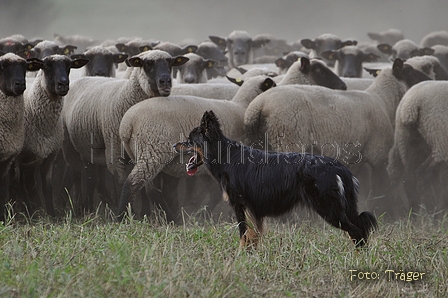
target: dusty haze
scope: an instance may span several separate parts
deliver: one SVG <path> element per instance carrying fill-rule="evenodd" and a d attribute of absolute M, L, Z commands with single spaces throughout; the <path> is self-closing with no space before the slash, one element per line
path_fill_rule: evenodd
<path fill-rule="evenodd" d="M 323 33 L 333 33 L 342 38 L 355 38 L 359 41 L 370 40 L 365 33 L 369 31 L 382 31 L 389 28 L 397 28 L 402 30 L 406 38 L 419 42 L 427 32 L 439 30 L 448 30 L 446 16 L 448 12 L 448 0 L 390 0 L 360 1 L 352 0 L 330 1 L 318 0 L 308 1 L 286 0 L 258 0 L 254 1 L 234 0 L 183 1 L 173 0 L 79 0 L 74 1 L 64 0 L 0 0 L 0 37 L 20 33 L 31 39 L 36 38 L 52 39 L 54 33 L 65 35 L 81 34 L 101 40 L 114 39 L 124 36 L 138 36 L 146 39 L 165 40 L 175 42 L 189 40 L 197 42 L 207 39 L 209 35 L 227 36 L 232 30 L 247 30 L 251 35 L 270 33 L 290 41 L 294 41 L 304 38 L 313 38 Z"/>

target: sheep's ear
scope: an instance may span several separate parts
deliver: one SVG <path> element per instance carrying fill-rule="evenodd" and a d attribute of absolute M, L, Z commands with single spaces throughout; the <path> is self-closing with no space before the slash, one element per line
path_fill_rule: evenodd
<path fill-rule="evenodd" d="M 25 59 L 28 59 L 33 58 L 34 55 L 33 54 L 34 52 L 30 50 L 26 49 L 22 49 L 24 50 L 20 50 L 15 54 Z"/>
<path fill-rule="evenodd" d="M 392 54 L 392 46 L 391 46 L 388 44 L 385 43 L 377 45 L 378 50 L 382 51 L 381 52 L 389 55 Z"/>
<path fill-rule="evenodd" d="M 204 69 L 212 69 L 218 66 L 219 63 L 215 60 L 211 59 L 206 59 L 208 60 L 204 60 Z"/>
<path fill-rule="evenodd" d="M 196 53 L 196 52 L 198 48 L 196 45 L 189 45 L 182 48 L 181 53 L 181 54 Z"/>
<path fill-rule="evenodd" d="M 189 58 L 182 56 L 177 56 L 172 59 L 172 65 L 173 67 L 177 67 L 182 65 L 186 63 L 188 60 L 189 62 Z"/>
<path fill-rule="evenodd" d="M 78 59 L 82 59 L 80 58 L 84 59 L 87 59 L 87 57 L 83 54 L 74 54 L 69 57 L 73 60 Z"/>
<path fill-rule="evenodd" d="M 399 77 L 401 75 L 403 68 L 403 62 L 400 58 L 396 58 L 394 61 L 392 68 L 394 76 Z"/>
<path fill-rule="evenodd" d="M 128 57 L 128 55 L 124 53 L 118 53 L 113 55 L 113 62 L 116 63 L 121 63 L 125 61 Z"/>
<path fill-rule="evenodd" d="M 235 67 L 235 69 L 239 71 L 242 75 L 246 73 L 247 71 L 247 70 L 241 67 Z"/>
<path fill-rule="evenodd" d="M 300 57 L 300 69 L 303 73 L 307 73 L 309 72 L 311 67 L 310 64 L 310 60 L 308 58 L 304 57 Z"/>
<path fill-rule="evenodd" d="M 136 56 L 128 58 L 125 61 L 127 66 L 130 67 L 141 67 L 143 66 L 142 61 L 140 57 L 134 57 Z"/>
<path fill-rule="evenodd" d="M 78 58 L 80 59 L 76 59 L 72 61 L 71 62 L 70 67 L 73 68 L 80 68 L 87 64 L 89 61 L 88 59 L 84 58 Z"/>
<path fill-rule="evenodd" d="M 243 86 L 242 85 L 244 82 L 245 81 L 239 78 L 233 78 L 226 76 L 227 79 L 231 82 L 239 86 Z"/>
<path fill-rule="evenodd" d="M 363 61 L 364 62 L 374 62 L 378 60 L 381 57 L 377 55 L 372 53 L 367 53 L 369 54 L 364 54 Z"/>
<path fill-rule="evenodd" d="M 357 45 L 358 42 L 355 40 L 345 40 L 347 41 L 343 41 L 341 47 L 349 46 L 353 45 Z"/>
<path fill-rule="evenodd" d="M 309 39 L 303 39 L 300 41 L 303 46 L 308 49 L 315 49 L 316 45 L 316 44 L 313 40 Z"/>
<path fill-rule="evenodd" d="M 378 75 L 381 71 L 380 69 L 376 69 L 364 68 L 368 73 L 374 77 L 377 77 Z"/>
<path fill-rule="evenodd" d="M 276 83 L 269 77 L 265 79 L 261 86 L 261 90 L 264 92 L 269 89 L 276 86 Z"/>
<path fill-rule="evenodd" d="M 120 52 L 126 52 L 127 47 L 126 45 L 122 43 L 119 43 L 115 45 L 116 49 Z"/>
<path fill-rule="evenodd" d="M 36 71 L 40 69 L 44 66 L 44 64 L 40 59 L 34 58 L 29 58 L 31 59 L 27 59 L 27 71 Z"/>
<path fill-rule="evenodd" d="M 435 50 L 431 48 L 426 47 L 424 48 L 419 49 L 419 54 L 420 56 L 429 55 L 433 55 Z"/>
<path fill-rule="evenodd" d="M 145 52 L 153 49 L 150 45 L 147 45 L 139 47 L 139 51 L 141 52 Z"/>
<path fill-rule="evenodd" d="M 276 62 L 274 62 L 277 67 L 282 68 L 286 68 L 286 60 L 282 58 L 279 58 L 274 61 Z"/>
<path fill-rule="evenodd" d="M 321 53 L 321 56 L 325 59 L 332 61 L 337 60 L 338 58 L 339 51 L 337 50 L 328 50 L 330 51 L 325 51 Z"/>
<path fill-rule="evenodd" d="M 261 39 L 253 40 L 251 43 L 252 48 L 259 48 L 270 42 L 270 39 L 263 39 L 265 38 Z"/>
<path fill-rule="evenodd" d="M 68 45 L 66 46 L 61 49 L 60 50 L 60 54 L 68 56 L 72 54 L 77 47 L 72 45 Z"/>
<path fill-rule="evenodd" d="M 212 42 L 216 44 L 220 50 L 225 50 L 227 45 L 226 39 L 221 37 L 215 36 L 209 36 L 209 38 Z"/>

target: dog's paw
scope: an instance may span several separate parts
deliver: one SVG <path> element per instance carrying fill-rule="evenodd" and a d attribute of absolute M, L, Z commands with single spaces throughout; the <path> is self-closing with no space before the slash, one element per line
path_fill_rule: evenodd
<path fill-rule="evenodd" d="M 259 240 L 259 233 L 257 233 L 254 229 L 250 228 L 248 228 L 245 233 L 240 239 L 240 248 L 242 249 L 246 248 L 248 249 L 257 248 Z"/>

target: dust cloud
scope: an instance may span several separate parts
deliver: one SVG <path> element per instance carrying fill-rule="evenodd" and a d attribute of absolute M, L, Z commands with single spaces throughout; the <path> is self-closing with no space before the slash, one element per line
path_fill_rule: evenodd
<path fill-rule="evenodd" d="M 246 30 L 252 35 L 269 33 L 292 42 L 305 38 L 313 38 L 324 33 L 334 33 L 342 39 L 355 38 L 359 41 L 368 41 L 367 32 L 372 31 L 377 32 L 392 28 L 397 28 L 402 30 L 406 38 L 419 42 L 424 35 L 432 31 L 447 30 L 446 15 L 448 8 L 448 0 L 398 0 L 360 1 L 352 0 L 330 1 L 319 0 L 309 1 L 283 0 L 272 1 L 216 0 L 177 1 L 173 0 L 79 0 L 75 1 L 61 0 L 0 0 L 0 38 L 15 34 L 21 34 L 30 39 L 36 38 L 53 39 L 53 34 L 66 35 L 78 34 L 88 36 L 99 40 L 114 39 L 124 36 L 136 36 L 148 39 L 178 42 L 187 41 L 198 42 L 207 39 L 209 35 L 227 36 L 232 30 Z"/>

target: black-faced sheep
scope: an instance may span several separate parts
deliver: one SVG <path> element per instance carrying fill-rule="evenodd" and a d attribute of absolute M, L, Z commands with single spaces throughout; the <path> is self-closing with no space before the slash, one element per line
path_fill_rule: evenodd
<path fill-rule="evenodd" d="M 189 53 L 184 55 L 185 58 L 186 56 L 189 60 L 181 66 L 174 68 L 177 72 L 176 79 L 178 83 L 184 84 L 188 84 L 205 83 L 208 81 L 207 70 L 215 68 L 218 64 L 218 62 L 210 59 L 205 59 L 198 55 L 194 53 Z"/>
<path fill-rule="evenodd" d="M 448 46 L 438 45 L 436 45 L 431 48 L 434 50 L 433 57 L 434 55 L 437 59 L 438 58 L 440 65 L 444 70 L 448 72 Z"/>
<path fill-rule="evenodd" d="M 190 53 L 195 53 L 197 49 L 197 45 L 188 45 L 181 47 L 181 46 L 171 42 L 161 42 L 153 47 L 153 49 L 161 50 L 166 52 L 173 56 L 173 57 L 178 56 L 184 55 Z"/>
<path fill-rule="evenodd" d="M 434 31 L 429 33 L 423 37 L 420 43 L 421 48 L 422 47 L 432 47 L 436 45 L 443 45 L 448 46 L 448 32 L 445 30 L 442 30 L 438 31 Z"/>
<path fill-rule="evenodd" d="M 300 51 L 293 51 L 286 54 L 282 57 L 276 59 L 274 63 L 278 68 L 279 69 L 278 73 L 281 74 L 286 74 L 286 73 L 293 63 L 297 61 L 302 57 L 309 58 L 308 54 L 304 52 Z"/>
<path fill-rule="evenodd" d="M 245 64 L 249 64 L 253 63 L 254 56 L 253 51 L 255 48 L 259 48 L 270 41 L 266 39 L 261 39 L 253 40 L 249 33 L 245 31 L 235 30 L 229 34 L 226 38 L 223 38 L 215 36 L 209 36 L 210 40 L 216 44 L 223 50 L 226 50 L 229 56 L 229 69 Z"/>
<path fill-rule="evenodd" d="M 394 44 L 400 40 L 404 39 L 404 35 L 402 31 L 399 29 L 392 28 L 379 32 L 368 32 L 367 34 L 371 39 L 375 41 L 379 44 L 384 43 L 393 45 Z"/>
<path fill-rule="evenodd" d="M 195 125 L 205 111 L 212 109 L 222 120 L 225 133 L 235 139 L 244 140 L 244 127 L 243 122 L 244 112 L 249 103 L 257 96 L 275 85 L 271 78 L 264 76 L 259 76 L 246 79 L 231 101 L 210 99 L 188 96 L 171 96 L 166 98 L 158 97 L 143 101 L 131 107 L 123 117 L 120 127 L 120 137 L 127 152 L 134 162 L 134 167 L 125 182 L 120 200 L 119 212 L 121 216 L 128 202 L 132 202 L 141 188 L 150 185 L 152 181 L 162 170 L 172 176 L 181 177 L 185 174 L 183 160 L 183 156 L 176 153 L 172 150 L 172 145 L 188 133 Z"/>
<path fill-rule="evenodd" d="M 48 56 L 57 54 L 60 55 L 64 55 L 69 56 L 74 53 L 75 49 L 77 49 L 77 47 L 73 45 L 69 45 L 61 46 L 58 44 L 52 41 L 44 40 L 35 45 L 33 48 L 28 51 L 25 52 L 26 58 L 35 58 L 42 59 Z"/>
<path fill-rule="evenodd" d="M 352 45 L 356 45 L 357 41 L 353 40 L 349 40 L 343 41 L 337 36 L 333 34 L 326 33 L 319 36 L 313 40 L 309 39 L 302 39 L 301 44 L 306 48 L 311 50 L 309 57 L 312 58 L 323 58 L 320 54 L 326 51 L 337 50 L 345 46 Z M 330 66 L 334 66 L 333 62 L 323 59 Z"/>
<path fill-rule="evenodd" d="M 83 70 L 82 76 L 94 76 L 111 77 L 115 77 L 116 69 L 115 65 L 124 62 L 128 57 L 128 55 L 124 53 L 118 53 L 111 50 L 102 46 L 95 46 L 85 51 L 82 55 L 79 55 L 79 57 L 83 57 L 83 56 L 89 60 L 89 62 Z"/>
<path fill-rule="evenodd" d="M 25 133 L 24 116 L 25 106 L 23 96 L 26 86 L 25 76 L 27 70 L 32 71 L 38 70 L 43 65 L 38 61 L 28 61 L 12 53 L 8 53 L 0 56 L 0 120 L 1 124 L 0 129 L 0 187 L 2 190 L 0 194 L 0 221 L 4 221 L 4 206 L 9 196 L 9 170 L 13 161 L 21 151 L 25 140 Z"/>
<path fill-rule="evenodd" d="M 343 81 L 326 66 L 323 62 L 316 59 L 301 58 L 301 61 L 296 61 L 288 71 L 289 73 L 282 78 L 281 85 L 294 84 L 319 85 L 334 89 L 341 89 L 345 91 L 346 87 Z M 223 83 L 206 83 L 208 84 L 186 85 L 177 85 L 173 87 L 172 92 L 173 95 L 189 95 L 217 99 L 224 99 L 231 100 L 239 88 L 233 84 Z M 244 76 L 238 77 L 239 80 L 243 77 L 247 78 L 251 76 Z M 273 77 L 274 81 L 276 81 L 277 77 Z"/>
<path fill-rule="evenodd" d="M 362 67 L 364 62 L 375 62 L 380 57 L 372 53 L 366 53 L 364 52 L 356 46 L 346 46 L 339 49 L 322 52 L 321 56 L 330 61 L 335 62 L 335 66 L 334 66 L 336 74 L 342 77 L 361 78 L 363 74 L 363 69 Z"/>
<path fill-rule="evenodd" d="M 448 73 L 441 65 L 438 58 L 434 56 L 430 55 L 426 55 L 424 56 L 416 56 L 406 60 L 406 64 L 410 65 L 415 69 L 420 71 L 427 75 L 434 80 L 448 80 Z"/>
<path fill-rule="evenodd" d="M 392 69 L 383 69 L 368 89 L 364 91 L 339 91 L 317 86 L 303 86 L 299 87 L 279 86 L 262 94 L 252 101 L 245 113 L 245 129 L 247 137 L 246 143 L 256 145 L 261 142 L 265 150 L 287 151 L 306 151 L 331 156 L 344 162 L 352 167 L 367 164 L 371 166 L 374 173 L 374 177 L 378 179 L 387 177 L 386 169 L 387 159 L 387 154 L 393 143 L 393 124 L 396 108 L 401 98 L 407 90 L 409 85 L 428 78 L 397 58 Z M 379 181 L 373 189 L 375 193 L 383 194 L 377 185 L 388 185 L 383 181 Z"/>
<path fill-rule="evenodd" d="M 398 185 L 402 180 L 411 208 L 417 212 L 420 204 L 426 204 L 428 208 L 432 209 L 431 203 L 437 205 L 439 209 L 448 207 L 447 195 L 448 191 L 446 184 L 448 164 L 448 144 L 446 136 L 446 129 L 448 125 L 448 102 L 445 97 L 448 92 L 448 82 L 423 82 L 414 86 L 405 94 L 396 111 L 394 144 L 389 153 L 389 163 L 387 169 L 392 180 Z"/>
<path fill-rule="evenodd" d="M 11 37 L 6 37 L 8 38 L 4 38 L 0 39 L 0 52 L 7 53 L 20 53 L 21 51 L 31 49 L 33 45 L 29 44 L 24 44 L 16 39 Z"/>
<path fill-rule="evenodd" d="M 83 52 L 88 48 L 97 44 L 98 40 L 95 39 L 90 37 L 77 34 L 75 35 L 63 36 L 58 34 L 54 34 L 54 41 L 60 44 L 61 45 L 73 45 L 77 47 L 78 53 L 82 53 Z"/>
<path fill-rule="evenodd" d="M 404 39 L 399 41 L 392 45 L 384 43 L 377 46 L 380 51 L 384 53 L 389 55 L 389 60 L 394 61 L 397 57 L 404 61 L 410 58 L 415 56 L 432 55 L 434 50 L 428 47 L 421 47 L 411 40 L 407 39 Z"/>
<path fill-rule="evenodd" d="M 323 86 L 328 88 L 346 90 L 346 85 L 332 70 L 328 68 L 324 62 L 318 59 L 309 59 L 302 56 L 299 61 L 297 61 L 289 68 L 287 72 L 278 84 L 279 85 L 316 85 Z"/>
<path fill-rule="evenodd" d="M 26 90 L 24 94 L 25 110 L 24 114 L 25 122 L 25 141 L 19 157 L 19 161 L 21 166 L 22 184 L 22 189 L 26 189 L 27 194 L 30 198 L 29 202 L 37 206 L 28 206 L 29 211 L 35 210 L 35 207 L 41 207 L 41 201 L 45 201 L 45 208 L 50 215 L 54 215 L 53 201 L 51 189 L 51 168 L 54 161 L 62 146 L 64 136 L 61 115 L 63 103 L 63 97 L 69 92 L 69 73 L 71 68 L 79 68 L 85 65 L 89 60 L 83 58 L 74 60 L 64 55 L 51 55 L 42 59 L 42 67 L 37 76 L 31 88 Z"/>
<path fill-rule="evenodd" d="M 79 180 L 83 164 L 93 166 L 106 166 L 121 184 L 126 179 L 125 166 L 120 160 L 120 146 L 121 142 L 118 136 L 118 132 L 121 119 L 125 112 L 133 105 L 145 99 L 157 96 L 167 96 L 171 94 L 172 80 L 171 75 L 172 67 L 180 66 L 189 59 L 182 56 L 172 57 L 166 52 L 158 50 L 149 50 L 127 59 L 127 64 L 133 68 L 130 78 L 121 80 L 112 78 L 96 77 L 87 77 L 78 79 L 71 84 L 69 93 L 65 99 L 62 115 L 66 134 L 63 147 L 64 157 L 76 173 Z M 92 208 L 91 197 L 84 197 L 87 201 L 82 203 L 82 208 Z"/>
<path fill-rule="evenodd" d="M 195 53 L 204 58 L 205 59 L 210 59 L 218 62 L 218 65 L 214 68 L 207 70 L 208 79 L 225 76 L 227 72 L 228 64 L 228 59 L 225 55 L 224 51 L 220 49 L 216 44 L 210 41 L 205 41 L 198 44 L 197 49 Z"/>

